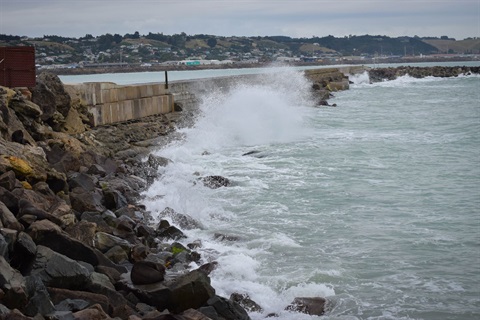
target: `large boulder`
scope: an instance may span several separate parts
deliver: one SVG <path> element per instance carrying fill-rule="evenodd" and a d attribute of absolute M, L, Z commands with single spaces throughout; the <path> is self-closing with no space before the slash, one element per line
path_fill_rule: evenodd
<path fill-rule="evenodd" d="M 38 105 L 41 109 L 43 113 L 41 116 L 42 121 L 51 122 L 55 112 L 59 112 L 63 117 L 67 117 L 71 104 L 71 97 L 66 91 L 61 81 L 58 76 L 53 74 L 44 72 L 38 75 L 36 81 L 36 86 L 31 89 L 32 95 L 32 102 Z"/>
<path fill-rule="evenodd" d="M 13 251 L 11 254 L 10 265 L 18 270 L 23 274 L 27 274 L 31 267 L 35 258 L 36 252 L 36 245 L 32 239 L 27 233 L 23 232 L 19 232 L 16 240 L 13 246 Z"/>
<path fill-rule="evenodd" d="M 222 187 L 227 187 L 231 185 L 231 181 L 227 178 L 220 176 L 215 175 L 213 176 L 207 176 L 203 178 L 202 179 L 203 184 L 207 187 L 212 189 L 216 189 Z"/>
<path fill-rule="evenodd" d="M 158 215 L 161 217 L 170 217 L 174 223 L 180 227 L 182 229 L 197 229 L 201 228 L 201 227 L 200 223 L 188 215 L 177 212 L 174 209 L 167 207 Z"/>
<path fill-rule="evenodd" d="M 37 248 L 37 252 L 35 261 L 33 265 L 32 275 L 38 275 L 46 286 L 52 287 L 78 290 L 83 288 L 89 281 L 91 272 L 87 268 L 76 261 L 69 258 L 54 251 L 47 247 L 39 245 Z"/>
<path fill-rule="evenodd" d="M 321 297 L 298 297 L 288 306 L 287 306 L 286 310 L 304 313 L 306 314 L 319 316 L 323 315 L 325 311 L 326 299 Z"/>
<path fill-rule="evenodd" d="M 149 261 L 137 261 L 133 266 L 131 273 L 131 280 L 133 284 L 138 285 L 142 285 L 156 283 L 164 280 L 165 272 L 165 268 L 162 264 Z"/>
<path fill-rule="evenodd" d="M 98 259 L 94 249 L 78 240 L 73 238 L 59 227 L 47 220 L 40 220 L 42 221 L 37 221 L 30 225 L 28 232 L 37 245 L 45 246 L 72 259 L 85 262 L 95 266 L 98 264 Z"/>
<path fill-rule="evenodd" d="M 199 308 L 207 303 L 207 301 L 215 296 L 215 289 L 210 284 L 210 278 L 205 273 L 195 270 L 178 277 L 166 285 L 171 289 L 171 302 L 170 306 L 172 312 L 179 313 L 191 308 L 195 309 Z"/>

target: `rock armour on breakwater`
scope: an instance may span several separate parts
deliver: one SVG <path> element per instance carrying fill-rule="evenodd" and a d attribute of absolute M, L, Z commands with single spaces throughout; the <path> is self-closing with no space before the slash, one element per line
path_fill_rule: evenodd
<path fill-rule="evenodd" d="M 480 67 L 465 67 L 467 66 L 449 67 L 438 66 L 432 67 L 422 67 L 400 66 L 402 67 L 388 68 L 373 68 L 368 70 L 369 77 L 371 82 L 378 82 L 397 79 L 399 77 L 407 75 L 416 78 L 422 78 L 430 76 L 437 77 L 456 77 L 461 75 L 480 74 Z"/>

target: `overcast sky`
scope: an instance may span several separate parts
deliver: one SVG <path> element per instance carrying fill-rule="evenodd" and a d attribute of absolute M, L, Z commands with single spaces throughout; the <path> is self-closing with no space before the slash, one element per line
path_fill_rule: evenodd
<path fill-rule="evenodd" d="M 96 36 L 108 33 L 123 35 L 137 31 L 141 34 L 156 33 L 162 32 L 168 35 L 184 32 L 189 35 L 206 34 L 225 36 L 252 36 L 283 35 L 296 37 L 361 35 L 412 36 L 441 36 L 446 35 L 460 40 L 469 37 L 480 37 L 480 0 L 284 0 L 89 0 L 0 0 L 0 34 L 6 34 L 31 36 L 58 35 L 72 37 L 80 37 L 90 34 Z"/>

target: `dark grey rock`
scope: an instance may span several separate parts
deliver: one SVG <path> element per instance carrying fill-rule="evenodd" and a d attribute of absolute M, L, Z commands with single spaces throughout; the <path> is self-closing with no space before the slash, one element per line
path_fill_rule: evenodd
<path fill-rule="evenodd" d="M 4 293 L 2 299 L 2 303 L 6 306 L 11 309 L 22 309 L 28 301 L 28 294 L 27 289 L 26 282 L 23 276 L 16 270 L 11 267 L 8 263 L 3 256 L 0 256 L 0 288 Z"/>
<path fill-rule="evenodd" d="M 41 279 L 37 276 L 30 276 L 25 278 L 26 280 L 27 288 L 29 296 L 29 300 L 23 309 L 22 309 L 25 315 L 34 317 L 37 314 L 46 315 L 56 311 L 48 293 L 47 289 Z"/>
<path fill-rule="evenodd" d="M 290 305 L 286 307 L 286 311 L 287 310 L 304 313 L 306 314 L 319 316 L 324 314 L 325 311 L 326 299 L 321 297 L 296 297 Z"/>
<path fill-rule="evenodd" d="M 222 187 L 227 187 L 231 185 L 231 181 L 227 178 L 220 176 L 208 176 L 203 178 L 202 177 L 202 181 L 205 186 L 210 188 L 212 189 L 216 189 Z"/>
<path fill-rule="evenodd" d="M 38 275 L 42 280 L 46 286 L 59 288 L 78 289 L 83 288 L 89 279 L 90 273 L 86 268 L 77 262 L 46 247 L 39 245 L 37 249 L 36 259 L 33 266 L 32 275 Z"/>
<path fill-rule="evenodd" d="M 237 303 L 231 300 L 228 300 L 219 296 L 215 296 L 208 300 L 207 305 L 214 307 L 216 311 L 219 316 L 225 319 L 234 320 L 251 320 L 247 312 Z"/>
<path fill-rule="evenodd" d="M 215 289 L 210 284 L 210 279 L 205 273 L 195 270 L 183 275 L 179 276 L 167 285 L 171 291 L 171 303 L 170 307 L 172 312 L 179 313 L 191 308 L 196 309 L 205 305 L 211 298 L 215 296 Z"/>
<path fill-rule="evenodd" d="M 133 267 L 131 271 L 131 280 L 133 284 L 138 285 L 142 285 L 156 283 L 164 280 L 165 272 L 165 268 L 162 264 L 149 261 L 139 261 L 134 263 Z"/>

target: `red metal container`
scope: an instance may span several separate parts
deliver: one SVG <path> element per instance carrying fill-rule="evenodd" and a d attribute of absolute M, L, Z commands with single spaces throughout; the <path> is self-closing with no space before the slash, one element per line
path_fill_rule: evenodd
<path fill-rule="evenodd" d="M 7 87 L 31 87 L 35 86 L 36 80 L 35 57 L 35 47 L 22 46 L 20 47 L 0 47 L 0 85 Z"/>

